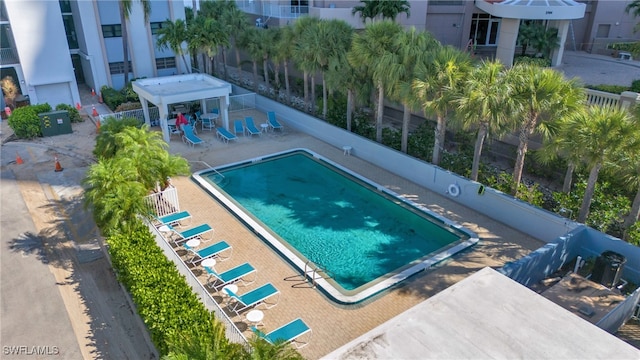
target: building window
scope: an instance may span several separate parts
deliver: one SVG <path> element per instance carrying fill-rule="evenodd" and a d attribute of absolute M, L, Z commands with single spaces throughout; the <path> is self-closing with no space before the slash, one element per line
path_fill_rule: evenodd
<path fill-rule="evenodd" d="M 124 74 L 124 62 L 113 62 L 109 63 L 109 68 L 110 72 L 112 75 L 117 74 Z M 129 61 L 129 71 L 130 73 L 132 68 L 131 65 L 131 61 Z"/>
<path fill-rule="evenodd" d="M 175 57 L 168 57 L 164 58 L 156 58 L 156 68 L 159 69 L 163 69 L 176 68 L 176 64 Z"/>
<path fill-rule="evenodd" d="M 68 43 L 70 49 L 77 49 L 79 48 L 75 30 L 75 27 L 72 15 L 63 15 L 63 22 Z"/>
<path fill-rule="evenodd" d="M 120 37 L 122 36 L 122 32 L 121 25 L 119 24 L 113 24 L 111 25 L 102 25 L 102 30 L 104 38 Z"/>
<path fill-rule="evenodd" d="M 70 13 L 72 12 L 71 8 L 71 4 L 70 0 L 60 0 L 59 2 L 62 14 L 63 13 Z"/>
<path fill-rule="evenodd" d="M 596 37 L 599 38 L 608 38 L 609 36 L 611 25 L 609 24 L 599 24 L 597 28 Z"/>
<path fill-rule="evenodd" d="M 151 22 L 150 25 L 151 32 L 153 35 L 157 35 L 158 31 L 161 29 L 166 27 L 167 25 L 164 23 L 166 22 Z"/>
<path fill-rule="evenodd" d="M 498 38 L 500 22 L 501 18 L 494 17 L 488 14 L 479 14 L 475 13 L 472 18 L 469 40 L 473 42 L 474 45 L 487 46 L 496 46 Z"/>

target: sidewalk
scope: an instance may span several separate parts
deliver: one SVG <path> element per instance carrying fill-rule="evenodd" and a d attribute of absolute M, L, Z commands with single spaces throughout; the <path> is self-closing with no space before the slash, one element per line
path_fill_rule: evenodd
<path fill-rule="evenodd" d="M 640 61 L 636 60 L 622 60 L 614 58 L 610 56 L 600 55 L 579 51 L 565 51 L 562 65 L 555 68 L 557 70 L 564 73 L 569 78 L 577 77 L 581 79 L 585 85 L 598 85 L 602 84 L 630 86 L 633 80 L 640 80 Z"/>

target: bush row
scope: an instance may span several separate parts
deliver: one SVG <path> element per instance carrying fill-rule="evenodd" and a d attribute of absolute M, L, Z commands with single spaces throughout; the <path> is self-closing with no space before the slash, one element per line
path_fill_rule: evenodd
<path fill-rule="evenodd" d="M 28 139 L 43 136 L 40 121 L 39 114 L 52 111 L 51 107 L 48 103 L 44 103 L 16 108 L 8 118 L 8 123 L 17 138 L 24 139 Z M 58 111 L 66 111 L 69 113 L 70 121 L 73 123 L 84 121 L 75 107 L 65 104 L 58 104 L 55 109 Z"/>

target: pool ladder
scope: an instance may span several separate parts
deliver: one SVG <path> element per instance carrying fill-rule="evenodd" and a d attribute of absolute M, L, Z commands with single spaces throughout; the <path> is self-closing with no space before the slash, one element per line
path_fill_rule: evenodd
<path fill-rule="evenodd" d="M 304 272 L 305 276 L 307 276 L 311 282 L 312 284 L 312 288 L 316 288 L 317 285 L 316 280 L 316 275 L 320 276 L 317 278 L 322 279 L 322 276 L 317 275 L 321 272 L 328 274 L 326 271 L 316 264 L 312 263 L 309 259 L 305 264 Z M 310 273 L 313 275 L 309 276 L 306 275 Z"/>

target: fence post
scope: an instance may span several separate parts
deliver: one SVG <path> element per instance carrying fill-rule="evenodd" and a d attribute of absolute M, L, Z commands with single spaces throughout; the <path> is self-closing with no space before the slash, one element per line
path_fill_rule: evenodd
<path fill-rule="evenodd" d="M 640 104 L 640 93 L 638 93 L 630 91 L 624 91 L 626 92 L 622 92 L 620 98 L 619 102 L 619 106 L 624 109 L 626 109 L 633 108 L 635 105 Z"/>

